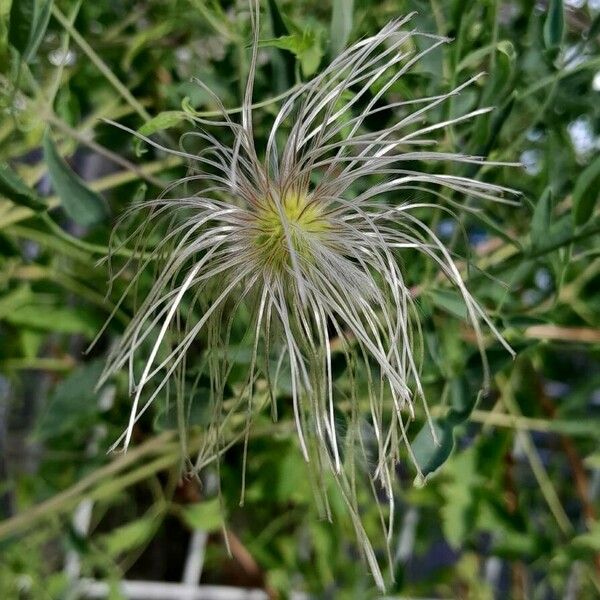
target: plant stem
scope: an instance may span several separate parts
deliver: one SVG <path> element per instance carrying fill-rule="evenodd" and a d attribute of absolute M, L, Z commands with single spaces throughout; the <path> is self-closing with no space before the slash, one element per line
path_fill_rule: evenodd
<path fill-rule="evenodd" d="M 59 9 L 55 3 L 52 8 L 52 14 L 60 23 L 90 60 L 106 78 L 115 89 L 123 98 L 140 116 L 145 121 L 149 121 L 151 116 L 137 99 L 131 93 L 114 74 L 111 70 L 79 33 L 71 24 L 65 15 Z"/>
<path fill-rule="evenodd" d="M 569 535 L 573 533 L 574 529 L 561 503 L 560 499 L 544 466 L 529 432 L 519 429 L 517 432 L 518 439 L 520 440 L 531 467 L 532 471 L 544 498 L 561 531 L 565 535 Z M 502 399 L 506 408 L 513 417 L 522 418 L 523 416 L 519 407 L 513 396 L 510 381 L 506 380 L 503 376 L 499 375 L 497 380 L 502 393 Z"/>
<path fill-rule="evenodd" d="M 102 177 L 87 183 L 90 188 L 96 191 L 103 191 L 111 189 L 138 179 L 137 174 L 129 171 L 123 171 Z M 0 218 L 0 229 L 29 218 L 37 214 L 32 210 L 25 207 L 19 207 L 14 210 L 10 211 L 4 218 Z M 139 168 L 147 174 L 156 173 L 180 165 L 182 161 L 177 157 L 169 157 L 169 158 L 144 165 Z M 52 196 L 47 199 L 48 209 L 56 208 L 60 203 L 59 197 Z"/>

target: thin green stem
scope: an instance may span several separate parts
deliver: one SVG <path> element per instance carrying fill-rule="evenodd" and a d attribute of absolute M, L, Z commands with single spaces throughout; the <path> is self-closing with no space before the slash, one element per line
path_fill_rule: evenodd
<path fill-rule="evenodd" d="M 0 523 L 0 539 L 3 539 L 20 531 L 32 525 L 41 519 L 67 510 L 75 504 L 94 486 L 100 484 L 105 480 L 115 476 L 137 461 L 173 445 L 168 443 L 174 438 L 174 432 L 170 431 L 162 434 L 133 449 L 126 454 L 122 454 L 114 461 L 88 475 L 66 490 L 31 508 Z"/>
<path fill-rule="evenodd" d="M 98 153 L 114 163 L 134 173 L 141 179 L 143 179 L 155 186 L 161 188 L 165 188 L 165 182 L 145 172 L 137 165 L 124 158 L 118 154 L 113 152 L 89 138 L 84 134 L 71 127 L 60 119 L 54 113 L 50 112 L 45 116 L 48 121 L 63 133 Z"/>
<path fill-rule="evenodd" d="M 600 57 L 596 57 L 580 63 L 567 70 L 564 69 L 554 74 L 542 78 L 527 88 L 522 92 L 518 94 L 518 100 L 522 100 L 552 84 L 586 69 L 595 69 L 600 67 Z"/>
<path fill-rule="evenodd" d="M 559 497 L 545 468 L 529 432 L 520 429 L 517 434 L 522 443 L 522 446 L 530 464 L 532 471 L 544 498 L 562 533 L 568 535 L 572 533 L 574 529 L 563 507 Z M 509 413 L 516 418 L 523 418 L 522 413 L 513 395 L 510 381 L 505 380 L 501 375 L 497 379 L 501 389 L 503 402 Z"/>
<path fill-rule="evenodd" d="M 265 107 L 284 99 L 299 89 L 300 85 L 295 85 L 284 92 L 259 102 L 254 103 L 250 106 L 253 110 Z M 183 112 L 193 117 L 196 116 L 202 118 L 218 117 L 223 115 L 223 111 L 195 111 L 190 107 L 186 107 Z M 224 112 L 229 115 L 241 113 L 243 109 L 242 105 L 234 108 L 225 109 Z"/>
<path fill-rule="evenodd" d="M 86 183 L 90 188 L 96 191 L 103 191 L 111 189 L 138 179 L 138 174 L 128 171 L 124 171 L 100 178 Z M 25 207 L 18 207 L 0 218 L 0 230 L 19 222 L 32 217 L 36 214 L 33 210 Z M 182 161 L 179 157 L 169 157 L 169 158 L 151 163 L 140 167 L 140 170 L 147 174 L 155 173 L 181 165 Z M 47 205 L 48 209 L 57 208 L 60 204 L 59 197 L 52 196 L 47 199 Z"/>
<path fill-rule="evenodd" d="M 55 3 L 52 8 L 52 14 L 60 23 L 90 60 L 99 70 L 122 97 L 140 116 L 145 121 L 151 120 L 151 116 L 137 99 L 131 93 L 115 75 L 112 71 L 72 25 L 65 15 L 59 9 Z"/>
<path fill-rule="evenodd" d="M 57 67 L 54 78 L 50 85 L 50 88 L 47 99 L 47 104 L 49 111 L 53 112 L 54 102 L 60 86 L 66 61 L 63 59 Z M 68 18 L 68 22 L 71 28 L 73 27 L 81 6 L 82 0 L 77 0 Z M 66 57 L 70 43 L 70 36 L 69 31 L 65 29 L 61 46 L 61 52 L 63 57 Z"/>
<path fill-rule="evenodd" d="M 0 368 L 7 371 L 18 370 L 39 370 L 52 372 L 59 371 L 68 371 L 72 369 L 76 363 L 71 357 L 63 358 L 45 358 L 21 358 L 5 359 L 0 362 Z"/>
<path fill-rule="evenodd" d="M 69 488 L 13 517 L 0 523 L 0 540 L 19 533 L 42 521 L 47 520 L 69 511 L 85 497 L 95 500 L 111 496 L 120 491 L 161 471 L 176 465 L 181 461 L 180 445 L 178 441 L 174 441 L 175 431 L 168 431 L 157 436 L 119 456 L 109 464 L 98 469 Z M 292 423 L 280 423 L 257 428 L 251 433 L 251 437 L 279 434 L 292 434 L 295 430 Z M 205 458 L 199 469 L 216 460 L 229 449 L 243 439 L 244 431 L 230 433 L 228 440 L 219 447 L 218 453 Z M 201 448 L 205 441 L 201 434 L 190 441 L 189 449 L 192 453 Z M 160 455 L 149 462 L 126 472 L 128 468 L 142 459 L 156 454 Z"/>

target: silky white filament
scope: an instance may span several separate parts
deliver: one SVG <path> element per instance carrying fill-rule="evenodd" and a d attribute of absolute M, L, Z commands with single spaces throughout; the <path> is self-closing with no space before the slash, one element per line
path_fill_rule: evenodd
<path fill-rule="evenodd" d="M 193 400 L 205 403 L 210 414 L 201 456 L 218 455 L 226 443 L 222 435 L 236 413 L 246 415 L 243 433 L 246 447 L 252 412 L 259 408 L 257 380 L 264 380 L 276 415 L 279 383 L 286 373 L 290 380 L 290 400 L 302 454 L 317 469 L 326 468 L 338 483 L 378 585 L 383 589 L 383 577 L 360 519 L 348 465 L 353 444 L 366 459 L 365 423 L 370 429 L 376 450 L 367 475 L 387 492 L 390 505 L 386 536 L 392 535 L 394 467 L 403 441 L 418 470 L 407 436 L 407 426 L 419 404 L 431 423 L 421 380 L 422 342 L 417 310 L 400 262 L 403 252 L 418 252 L 434 264 L 461 296 L 485 365 L 482 323 L 510 351 L 490 319 L 469 292 L 448 248 L 417 215 L 424 209 L 440 207 L 447 193 L 507 203 L 511 189 L 435 170 L 452 163 L 495 164 L 478 157 L 431 150 L 436 141 L 431 135 L 488 111 L 483 109 L 428 125 L 433 110 L 472 83 L 476 77 L 439 96 L 388 101 L 383 96 L 416 62 L 448 40 L 409 29 L 411 15 L 387 24 L 379 33 L 359 41 L 336 58 L 321 74 L 291 91 L 274 119 L 262 158 L 254 143 L 252 99 L 259 39 L 259 1 L 250 0 L 253 34 L 251 58 L 240 123 L 233 121 L 213 92 L 209 92 L 223 113 L 221 119 L 196 118 L 198 130 L 185 135 L 180 150 L 162 149 L 190 161 L 190 175 L 170 186 L 159 198 L 132 207 L 123 218 L 143 212 L 143 220 L 115 249 L 134 243 L 137 261 L 129 260 L 113 277 L 128 273 L 131 279 L 124 295 L 136 289 L 142 301 L 107 364 L 102 381 L 127 365 L 133 405 L 128 427 L 116 444 L 128 448 L 135 424 L 156 399 L 175 389 L 184 437 L 185 417 L 202 371 L 210 377 L 210 397 Z M 345 438 L 340 438 L 335 413 L 340 393 L 334 381 L 333 356 L 338 351 L 345 359 L 351 385 L 359 368 L 368 382 L 363 405 L 370 408 L 366 419 L 358 419 L 358 390 L 342 393 L 353 405 Z M 233 402 L 224 396 L 232 361 L 231 334 L 234 321 L 241 314 L 251 315 L 247 345 L 252 351 L 246 382 Z M 364 126 L 385 111 L 398 115 L 394 125 L 374 132 Z M 191 346 L 195 356 L 204 355 L 203 365 L 186 363 Z M 185 140 L 203 144 L 199 153 L 185 151 Z M 146 290 L 141 275 L 153 269 L 153 284 Z M 415 164 L 427 164 L 427 170 L 416 170 Z M 161 148 L 155 141 L 139 136 L 148 143 Z M 373 84 L 382 85 L 372 97 Z M 208 132 L 216 126 L 223 135 Z M 234 140 L 228 145 L 217 138 Z"/>

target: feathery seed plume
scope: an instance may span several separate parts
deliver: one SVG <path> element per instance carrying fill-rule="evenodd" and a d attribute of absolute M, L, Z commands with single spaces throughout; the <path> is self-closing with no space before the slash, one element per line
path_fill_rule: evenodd
<path fill-rule="evenodd" d="M 504 202 L 509 189 L 462 176 L 442 173 L 448 163 L 493 164 L 479 157 L 436 151 L 436 133 L 490 110 L 480 109 L 440 122 L 428 122 L 434 110 L 474 82 L 474 78 L 439 96 L 386 100 L 386 93 L 425 56 L 449 40 L 410 28 L 411 15 L 390 22 L 377 34 L 360 40 L 341 54 L 315 78 L 290 90 L 274 120 L 265 147 L 257 148 L 253 131 L 253 90 L 259 44 L 259 3 L 249 0 L 253 34 L 249 72 L 239 122 L 234 121 L 217 96 L 200 82 L 223 114 L 218 120 L 194 116 L 198 129 L 185 137 L 202 143 L 202 151 L 166 150 L 190 162 L 189 176 L 172 184 L 159 198 L 133 206 L 124 217 L 143 212 L 144 218 L 121 244 L 135 243 L 137 263 L 125 295 L 140 284 L 140 274 L 154 268 L 154 281 L 108 362 L 103 380 L 127 365 L 133 402 L 129 424 L 117 444 L 130 445 L 134 425 L 155 400 L 174 388 L 185 446 L 185 414 L 193 397 L 185 373 L 208 372 L 210 416 L 196 468 L 218 455 L 227 444 L 221 435 L 236 414 L 244 416 L 240 434 L 247 447 L 251 416 L 269 400 L 276 418 L 280 380 L 289 378 L 290 399 L 301 452 L 317 470 L 334 473 L 378 585 L 383 589 L 383 578 L 361 522 L 346 460 L 350 445 L 366 447 L 358 415 L 359 391 L 351 389 L 348 430 L 342 440 L 336 420 L 338 393 L 334 380 L 333 355 L 342 354 L 349 372 L 360 368 L 369 381 L 365 399 L 376 451 L 369 477 L 386 491 L 390 504 L 389 520 L 384 527 L 389 538 L 393 530 L 393 469 L 404 446 L 419 472 L 407 435 L 407 426 L 419 405 L 430 420 L 420 376 L 423 348 L 418 312 L 401 265 L 403 253 L 416 251 L 432 262 L 461 296 L 487 372 L 482 326 L 487 326 L 502 345 L 512 352 L 477 301 L 471 296 L 449 250 L 417 213 L 453 202 L 449 195 Z M 225 391 L 232 364 L 231 330 L 239 317 L 250 321 L 247 383 L 230 398 Z M 202 337 L 204 363 L 190 371 L 186 358 Z M 386 111 L 398 116 L 393 124 L 379 131 L 366 127 Z M 130 260 L 112 276 L 116 277 L 135 264 Z M 195 189 L 183 197 L 177 191 Z M 139 135 L 150 145 L 163 147 Z M 416 168 L 428 163 L 428 171 Z"/>

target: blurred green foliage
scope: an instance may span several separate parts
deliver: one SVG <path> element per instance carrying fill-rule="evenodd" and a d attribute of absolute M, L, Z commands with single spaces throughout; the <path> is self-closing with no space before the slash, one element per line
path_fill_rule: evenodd
<path fill-rule="evenodd" d="M 172 146 L 190 127 L 189 114 L 215 112 L 215 102 L 192 78 L 203 80 L 229 109 L 240 106 L 247 69 L 250 22 L 246 2 L 207 0 L 140 1 L 0 0 L 0 515 L 0 598 L 72 598 L 72 582 L 62 566 L 67 552 L 79 557 L 82 576 L 106 580 L 115 599 L 120 578 L 180 579 L 190 529 L 211 531 L 202 581 L 266 586 L 272 596 L 299 589 L 317 597 L 368 598 L 377 596 L 366 566 L 356 566 L 358 550 L 343 504 L 331 482 L 312 481 L 296 445 L 286 389 L 280 389 L 281 418 L 274 425 L 265 410 L 252 428 L 244 507 L 238 506 L 242 466 L 242 446 L 233 442 L 218 465 L 207 466 L 201 483 L 180 478 L 183 465 L 172 414 L 166 401 L 137 429 L 134 447 L 125 456 L 105 453 L 128 419 L 129 401 L 125 377 L 94 391 L 102 361 L 134 310 L 133 300 L 121 306 L 90 356 L 82 353 L 114 309 L 127 281 L 127 273 L 109 290 L 105 256 L 113 221 L 132 201 L 153 197 L 169 182 L 186 174 L 186 164 L 102 121 L 112 119 Z M 468 284 L 518 353 L 514 363 L 499 345 L 488 348 L 494 388 L 480 398 L 481 365 L 457 297 L 416 253 L 404 257 L 406 279 L 418 294 L 427 346 L 424 376 L 443 444 L 434 449 L 420 414 L 409 435 L 433 476 L 416 487 L 408 463 L 399 465 L 396 504 L 400 509 L 392 544 L 390 595 L 471 598 L 594 598 L 600 596 L 600 448 L 600 273 L 598 201 L 600 190 L 600 3 L 591 1 L 337 0 L 330 2 L 271 0 L 262 4 L 261 57 L 255 91 L 257 144 L 263 145 L 279 94 L 320 70 L 348 42 L 373 33 L 391 19 L 414 10 L 417 28 L 453 38 L 388 90 L 388 97 L 415 98 L 439 94 L 483 71 L 483 77 L 428 118 L 442 121 L 479 107 L 494 106 L 494 111 L 449 129 L 440 148 L 522 163 L 524 168 L 470 166 L 452 171 L 519 189 L 523 193 L 521 207 L 491 205 L 461 212 L 457 225 L 441 208 L 421 215 L 469 265 Z M 360 506 L 367 531 L 384 560 L 378 508 L 366 486 L 359 487 Z M 261 575 L 253 580 L 236 555 L 230 560 L 221 537 L 222 526 L 235 533 Z M 84 535 L 71 522 L 74 509 L 87 497 L 95 501 L 88 534 Z M 190 449 L 197 448 L 204 419 L 201 384 L 194 397 Z M 324 521 L 313 488 L 329 489 L 333 522 Z M 349 385 L 365 385 L 360 372 L 353 383 L 342 368 L 335 382 L 342 395 Z M 228 385 L 234 390 L 246 371 L 233 368 Z M 393 113 L 377 117 L 391 123 Z"/>

